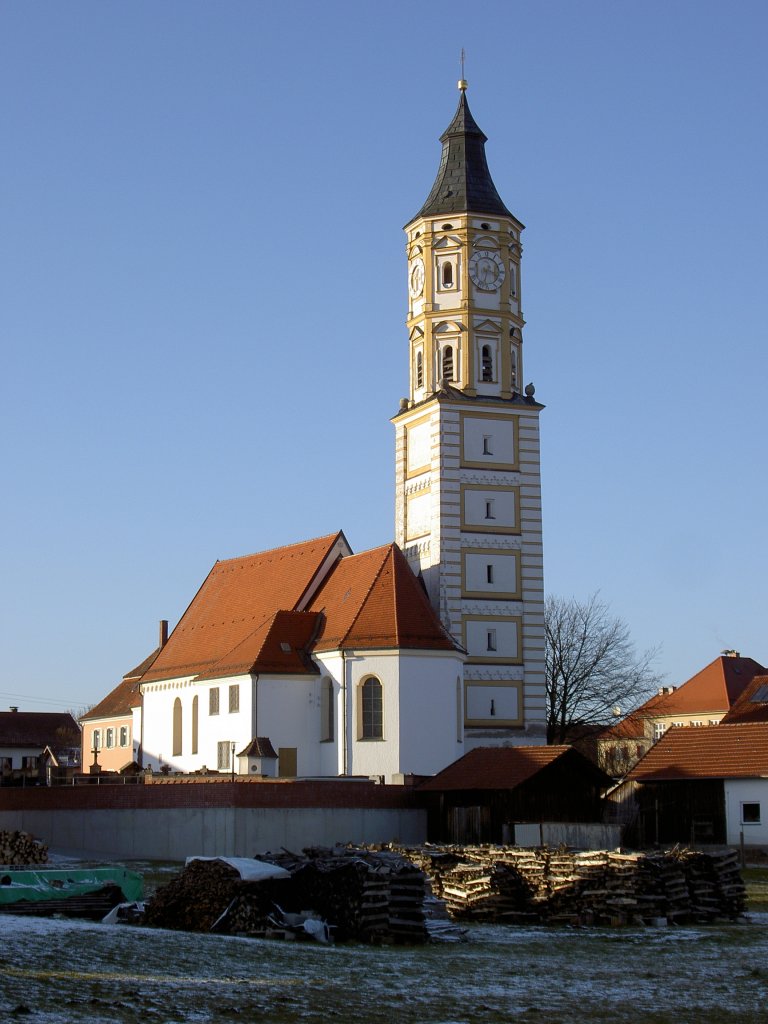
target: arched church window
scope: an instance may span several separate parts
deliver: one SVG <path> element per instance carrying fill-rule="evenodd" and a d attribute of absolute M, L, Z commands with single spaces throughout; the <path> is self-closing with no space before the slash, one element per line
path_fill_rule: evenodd
<path fill-rule="evenodd" d="M 416 355 L 416 389 L 422 388 L 424 384 L 423 361 L 423 355 L 422 351 L 418 351 Z"/>
<path fill-rule="evenodd" d="M 446 261 L 442 263 L 441 274 L 442 287 L 448 289 L 453 287 L 454 278 L 453 271 L 453 265 L 451 261 Z"/>
<path fill-rule="evenodd" d="M 482 346 L 481 355 L 481 379 L 484 381 L 493 381 L 493 362 L 491 346 L 486 344 Z"/>
<path fill-rule="evenodd" d="M 176 697 L 173 707 L 173 724 L 172 753 L 174 757 L 182 754 L 182 708 L 180 699 Z"/>
<path fill-rule="evenodd" d="M 442 372 L 441 376 L 451 382 L 454 378 L 454 356 L 453 347 L 449 345 L 443 349 L 442 356 Z"/>
<path fill-rule="evenodd" d="M 375 677 L 369 677 L 363 683 L 360 690 L 361 721 L 360 738 L 364 740 L 383 739 L 383 704 L 382 685 L 379 679 Z"/>

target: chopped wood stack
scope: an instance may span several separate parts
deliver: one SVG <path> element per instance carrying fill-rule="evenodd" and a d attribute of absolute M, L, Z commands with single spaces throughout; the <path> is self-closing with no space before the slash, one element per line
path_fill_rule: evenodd
<path fill-rule="evenodd" d="M 192 861 L 173 882 L 158 890 L 148 905 L 144 923 L 167 928 L 197 931 L 215 931 L 264 937 L 295 937 L 297 931 L 286 924 L 292 917 L 310 912 L 327 923 L 336 941 L 423 943 L 430 939 L 425 910 L 426 874 L 402 856 L 391 851 L 375 851 L 351 847 L 309 849 L 301 856 L 286 852 L 260 855 L 258 859 L 279 865 L 289 871 L 291 877 L 243 882 L 235 869 L 219 861 Z"/>
<path fill-rule="evenodd" d="M 48 847 L 24 831 L 0 831 L 0 864 L 19 867 L 46 863 L 48 859 Z"/>
<path fill-rule="evenodd" d="M 502 923 L 528 923 L 620 925 L 631 923 L 651 923 L 663 918 L 672 923 L 704 922 L 735 918 L 745 910 L 745 892 L 735 850 L 710 853 L 676 850 L 661 854 L 626 854 L 604 851 L 574 852 L 545 849 L 532 850 L 507 847 L 427 847 L 402 851 L 430 877 L 435 895 L 442 898 L 454 920 Z"/>

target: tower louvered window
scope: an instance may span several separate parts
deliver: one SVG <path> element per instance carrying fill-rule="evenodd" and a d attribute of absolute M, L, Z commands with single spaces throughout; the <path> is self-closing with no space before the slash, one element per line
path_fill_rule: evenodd
<path fill-rule="evenodd" d="M 490 345 L 483 345 L 481 353 L 481 375 L 483 381 L 493 381 L 493 363 L 491 347 Z"/>
<path fill-rule="evenodd" d="M 424 386 L 423 359 L 423 354 L 420 350 L 416 355 L 416 388 L 419 389 Z"/>
<path fill-rule="evenodd" d="M 442 377 L 449 381 L 454 380 L 454 354 L 452 346 L 447 346 L 443 349 L 442 358 Z"/>
<path fill-rule="evenodd" d="M 453 287 L 454 278 L 453 273 L 453 264 L 449 261 L 447 261 L 442 264 L 442 287 L 447 289 Z"/>

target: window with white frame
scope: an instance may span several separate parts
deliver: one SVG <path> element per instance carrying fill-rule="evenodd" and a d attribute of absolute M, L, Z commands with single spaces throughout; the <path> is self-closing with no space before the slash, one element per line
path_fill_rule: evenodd
<path fill-rule="evenodd" d="M 114 747 L 115 731 L 111 726 L 106 729 L 105 740 L 105 744 L 108 749 Z"/>
<path fill-rule="evenodd" d="M 102 742 L 101 731 L 100 729 L 94 729 L 92 735 L 92 749 L 98 750 L 101 749 Z"/>
<path fill-rule="evenodd" d="M 130 745 L 130 727 L 123 725 L 120 729 L 119 739 L 120 747 L 126 747 Z"/>
<path fill-rule="evenodd" d="M 666 724 L 657 721 L 654 725 L 654 733 L 653 733 L 655 741 L 659 740 L 664 734 L 667 730 Z"/>

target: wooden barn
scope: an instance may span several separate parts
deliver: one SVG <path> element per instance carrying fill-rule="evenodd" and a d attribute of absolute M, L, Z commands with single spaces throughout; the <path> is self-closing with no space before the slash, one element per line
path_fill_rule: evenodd
<path fill-rule="evenodd" d="M 435 842 L 470 843 L 495 843 L 510 842 L 515 822 L 598 822 L 602 820 L 602 794 L 612 780 L 592 762 L 568 745 L 477 748 L 469 752 L 435 776 L 420 785 L 419 792 L 427 800 L 429 840 Z"/>
<path fill-rule="evenodd" d="M 611 795 L 612 817 L 625 826 L 625 837 L 635 845 L 672 844 L 726 844 L 764 847 L 768 842 L 768 722 L 747 720 L 710 728 L 672 727 L 649 751 Z"/>

